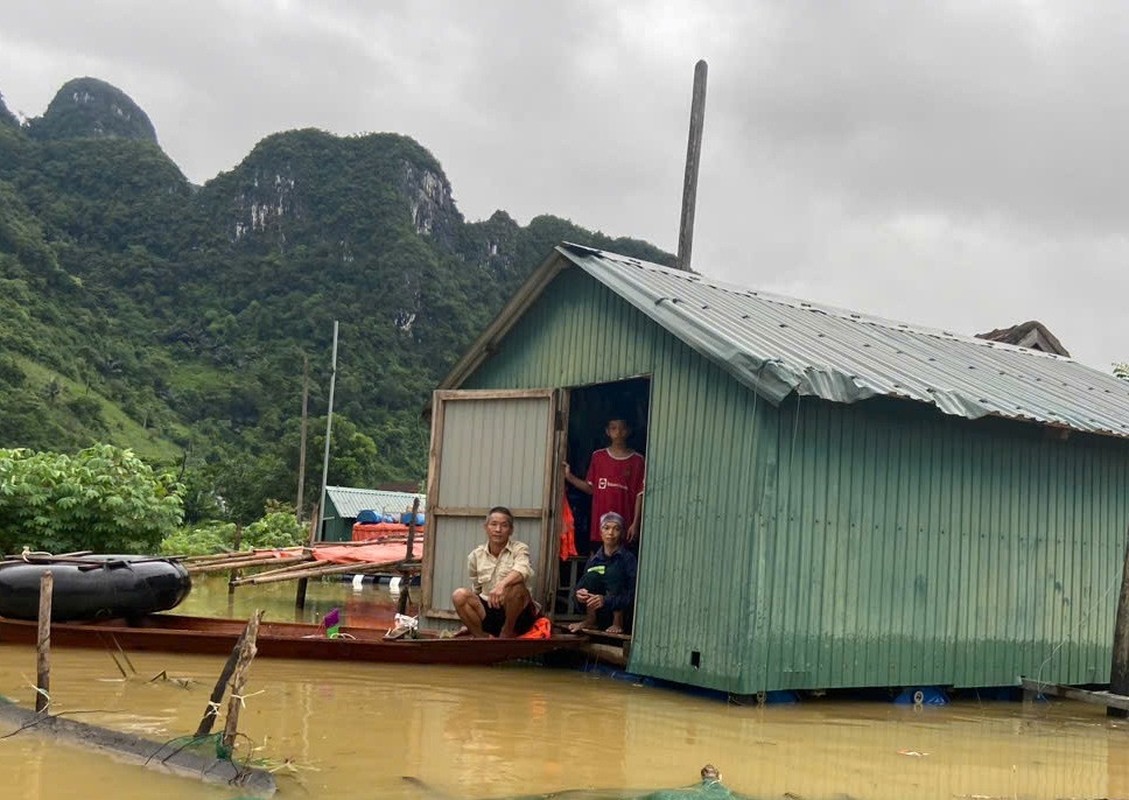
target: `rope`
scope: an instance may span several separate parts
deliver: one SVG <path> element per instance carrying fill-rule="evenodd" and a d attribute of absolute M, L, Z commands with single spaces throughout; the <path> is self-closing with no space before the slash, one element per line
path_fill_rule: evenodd
<path fill-rule="evenodd" d="M 250 694 L 241 695 L 232 693 L 229 698 L 238 700 L 241 708 L 246 708 L 245 701 L 248 698 L 263 694 L 264 694 L 266 690 L 260 690 Z M 212 706 L 210 702 L 208 706 Z"/>
<path fill-rule="evenodd" d="M 1096 609 L 1102 605 L 1114 588 L 1120 586 L 1122 579 L 1122 574 L 1118 570 L 1112 577 L 1110 582 L 1105 591 L 1088 609 L 1080 622 L 1078 628 L 1082 628 Z M 1039 666 L 1036 672 L 1036 679 L 1039 683 L 1043 683 L 1042 676 L 1043 671 L 1061 648 L 1071 641 L 1071 636 L 1069 632 L 1059 644 L 1054 647 L 1046 658 Z"/>

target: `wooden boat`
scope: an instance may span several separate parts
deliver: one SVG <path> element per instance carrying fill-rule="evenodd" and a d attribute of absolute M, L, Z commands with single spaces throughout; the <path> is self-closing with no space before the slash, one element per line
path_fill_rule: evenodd
<path fill-rule="evenodd" d="M 313 624 L 264 621 L 260 627 L 257 642 L 257 657 L 391 663 L 470 665 L 486 665 L 517 659 L 532 658 L 552 651 L 575 648 L 588 640 L 586 636 L 556 635 L 547 639 L 495 639 L 441 638 L 434 632 L 421 632 L 419 638 L 386 639 L 384 630 L 342 626 L 339 638 L 328 638 L 323 628 Z M 229 655 L 245 625 L 244 621 L 163 614 L 150 614 L 131 619 L 120 618 L 85 622 L 53 622 L 51 626 L 51 646 L 100 648 L 130 652 L 152 651 L 188 654 Z M 37 637 L 37 622 L 0 617 L 0 643 L 35 645 Z"/>

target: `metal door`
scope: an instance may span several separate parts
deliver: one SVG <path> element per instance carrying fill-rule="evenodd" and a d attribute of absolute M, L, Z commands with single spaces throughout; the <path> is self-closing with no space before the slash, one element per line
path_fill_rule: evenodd
<path fill-rule="evenodd" d="M 560 461 L 559 393 L 551 389 L 537 390 L 439 390 L 433 395 L 427 519 L 422 587 L 424 615 L 435 618 L 455 618 L 450 596 L 456 588 L 468 585 L 466 557 L 474 547 L 485 541 L 484 520 L 490 508 L 499 505 L 509 507 L 515 518 L 514 539 L 528 544 L 535 575 L 530 591 L 534 598 L 549 610 L 551 593 L 556 589 L 555 562 L 559 545 L 554 523 L 558 492 L 553 491 Z"/>

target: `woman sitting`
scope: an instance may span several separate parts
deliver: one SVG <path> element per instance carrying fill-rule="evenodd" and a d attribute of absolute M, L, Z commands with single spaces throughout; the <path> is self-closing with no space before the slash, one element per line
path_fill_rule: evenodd
<path fill-rule="evenodd" d="M 585 620 L 569 625 L 570 632 L 577 632 L 584 628 L 599 628 L 611 633 L 623 633 L 625 629 L 625 617 L 633 608 L 637 564 L 635 556 L 623 546 L 624 520 L 619 513 L 609 512 L 600 517 L 600 533 L 602 545 L 588 560 L 583 575 L 577 584 L 574 595 L 577 602 L 585 607 Z"/>

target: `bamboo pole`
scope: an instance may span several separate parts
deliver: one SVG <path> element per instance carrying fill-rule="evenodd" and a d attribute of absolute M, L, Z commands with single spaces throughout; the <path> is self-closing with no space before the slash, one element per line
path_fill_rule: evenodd
<path fill-rule="evenodd" d="M 281 557 L 265 557 L 210 564 L 192 568 L 187 568 L 190 574 L 208 573 L 229 571 L 236 568 L 245 569 L 259 566 L 295 564 L 310 561 L 312 556 L 303 556 Z"/>
<path fill-rule="evenodd" d="M 245 629 L 244 640 L 234 670 L 222 743 L 229 751 L 233 748 L 238 729 L 239 712 L 242 707 L 247 674 L 251 662 L 257 652 L 256 641 L 259 628 L 264 611 L 256 610 Z"/>
<path fill-rule="evenodd" d="M 50 570 L 46 570 L 41 577 L 39 598 L 37 652 L 37 685 L 35 709 L 37 713 L 45 712 L 50 702 L 50 649 L 52 601 L 53 593 L 53 576 Z"/>
<path fill-rule="evenodd" d="M 219 553 L 191 556 L 172 556 L 183 563 L 189 564 L 208 563 L 239 557 L 248 557 L 257 553 L 253 548 L 246 551 L 228 551 Z"/>
<path fill-rule="evenodd" d="M 360 562 L 345 564 L 328 564 L 323 567 L 312 567 L 307 571 L 299 573 L 278 574 L 265 576 L 260 575 L 250 576 L 239 579 L 236 585 L 258 585 L 289 580 L 306 580 L 326 575 L 353 572 L 359 574 L 365 574 L 376 571 L 399 568 L 405 563 L 401 560 L 387 562 Z"/>
<path fill-rule="evenodd" d="M 229 562 L 243 559 L 276 557 L 280 554 L 301 555 L 307 548 L 299 546 L 285 548 L 272 548 L 250 549 L 246 551 L 230 551 L 223 553 L 199 556 L 172 557 L 184 564 L 190 569 L 195 567 L 216 564 L 225 564 Z"/>

